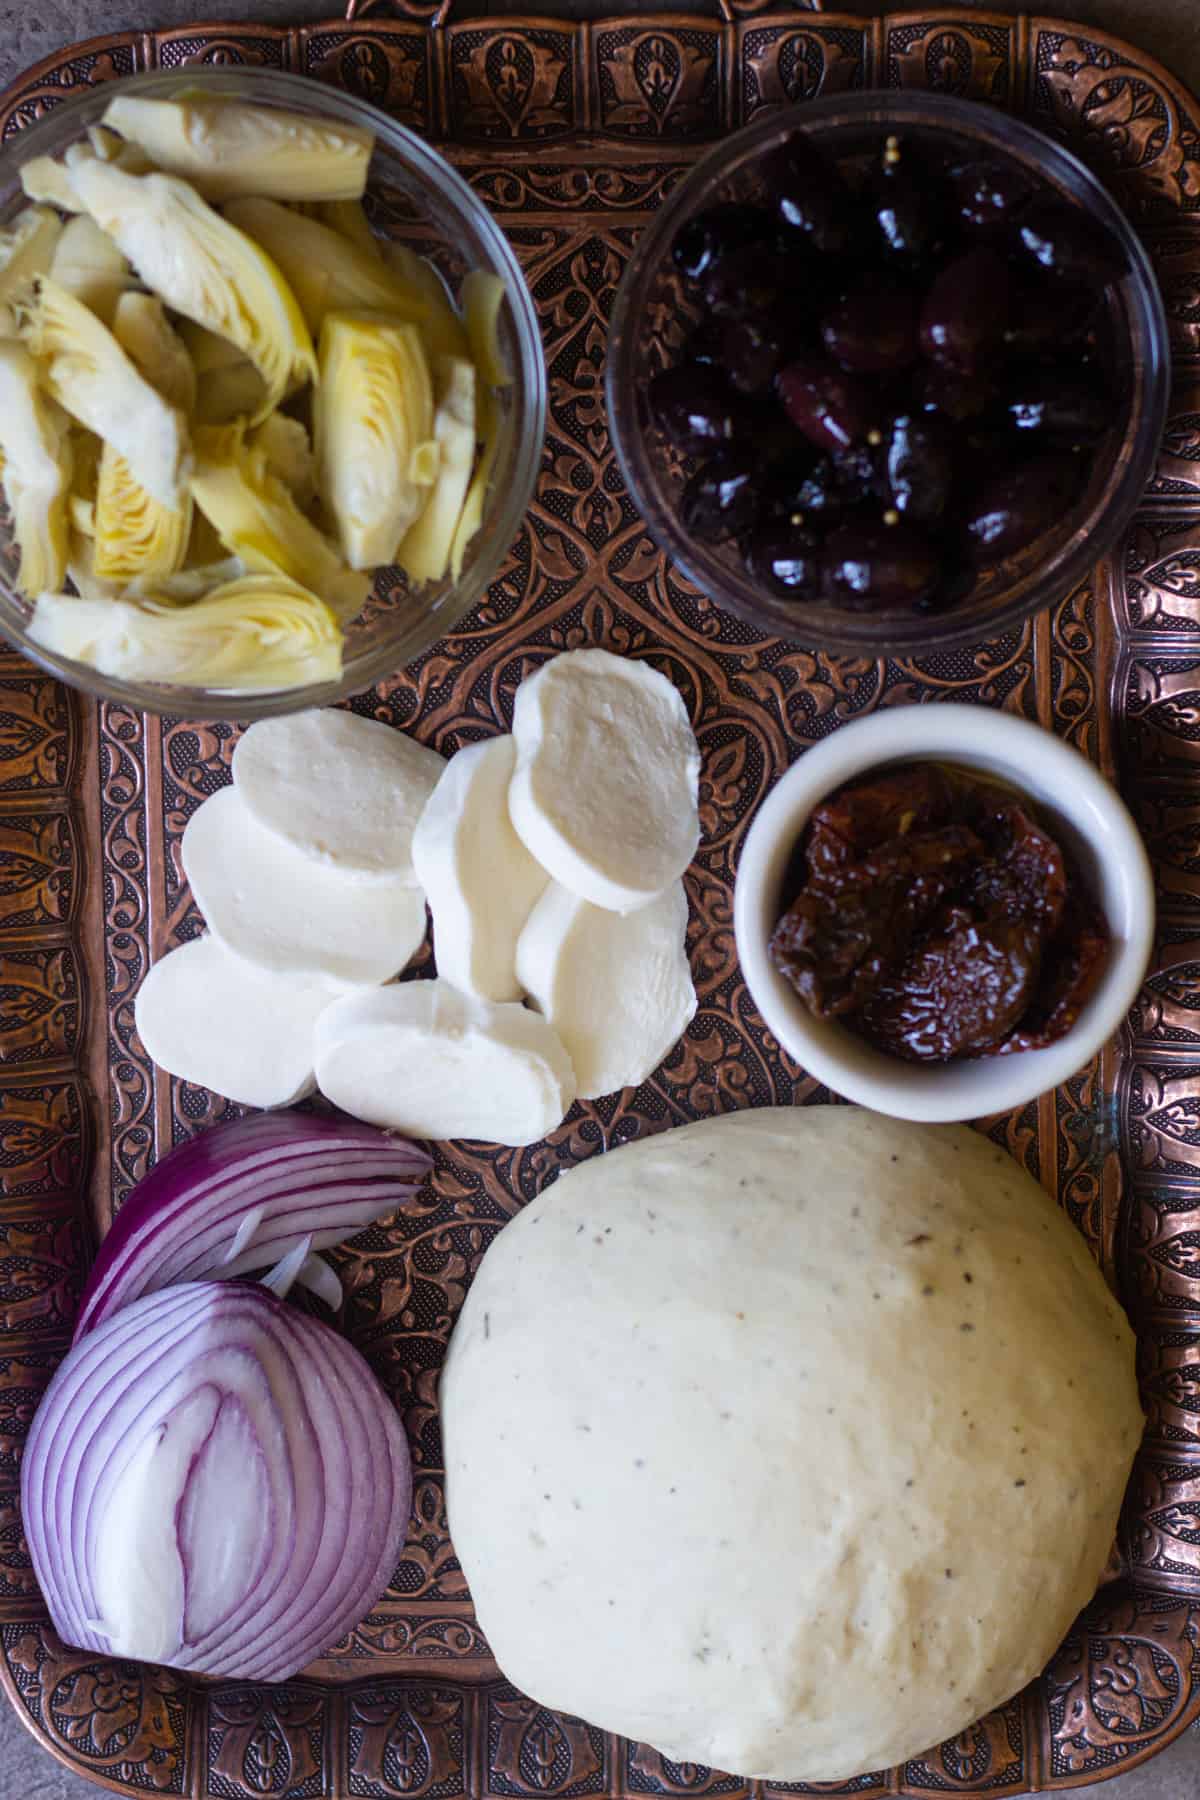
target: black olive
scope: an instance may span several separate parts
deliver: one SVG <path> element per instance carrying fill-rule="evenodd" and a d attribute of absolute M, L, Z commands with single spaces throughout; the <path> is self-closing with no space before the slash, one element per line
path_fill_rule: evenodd
<path fill-rule="evenodd" d="M 901 370 L 917 360 L 917 301 L 912 291 L 897 283 L 875 278 L 858 282 L 823 315 L 820 334 L 826 351 L 843 367 L 854 372 L 875 373 Z"/>
<path fill-rule="evenodd" d="M 831 162 L 804 132 L 795 132 L 770 154 L 763 169 L 767 189 L 783 226 L 822 255 L 840 255 L 849 248 L 853 238 L 854 200 L 835 163 Z"/>
<path fill-rule="evenodd" d="M 874 227 L 876 247 L 885 257 L 910 266 L 927 262 L 944 237 L 946 222 L 946 201 L 942 183 L 921 157 L 901 138 L 889 135 L 879 160 L 868 176 L 862 198 Z"/>
<path fill-rule="evenodd" d="M 744 450 L 732 449 L 721 453 L 700 467 L 687 483 L 680 501 L 680 517 L 686 530 L 701 540 L 714 541 L 744 534 L 752 527 L 757 512 L 759 471 L 756 457 Z"/>
<path fill-rule="evenodd" d="M 987 231 L 1010 224 L 1033 197 L 1033 184 L 1025 171 L 1015 164 L 989 161 L 963 164 L 950 171 L 950 178 L 960 224 L 970 232 Z"/>
<path fill-rule="evenodd" d="M 831 598 L 838 604 L 858 610 L 899 606 L 915 606 L 934 588 L 940 568 L 933 543 L 914 527 L 902 522 L 889 525 L 878 518 L 866 517 L 849 519 L 835 527 L 826 541 L 824 563 L 825 582 Z"/>
<path fill-rule="evenodd" d="M 1035 201 L 1023 214 L 1016 224 L 1016 237 L 1021 249 L 1048 273 L 1071 281 L 1104 285 L 1124 273 L 1125 263 L 1121 250 L 1109 232 L 1088 215 L 1053 200 Z"/>
<path fill-rule="evenodd" d="M 732 441 L 745 418 L 747 402 L 731 389 L 718 369 L 708 364 L 681 364 L 660 372 L 649 383 L 647 395 L 651 412 L 664 434 L 676 448 L 685 454 L 702 454 Z"/>
<path fill-rule="evenodd" d="M 1083 473 L 1079 461 L 1065 454 L 1047 454 L 1001 470 L 985 479 L 968 502 L 965 521 L 965 538 L 977 559 L 991 561 L 1013 554 L 1059 523 L 1077 499 Z"/>
<path fill-rule="evenodd" d="M 923 412 L 939 415 L 956 425 L 980 417 L 988 410 L 994 398 L 994 389 L 987 377 L 977 370 L 970 372 L 954 369 L 944 364 L 927 363 L 915 372 L 913 377 L 912 398 Z"/>
<path fill-rule="evenodd" d="M 845 449 L 865 438 L 874 425 L 878 407 L 872 385 L 842 370 L 821 355 L 809 354 L 793 359 L 778 376 L 778 389 L 785 408 L 794 425 L 819 449 L 830 451 Z"/>
<path fill-rule="evenodd" d="M 1005 391 L 1004 411 L 1012 429 L 1072 446 L 1094 443 L 1112 423 L 1113 405 L 1097 370 L 1076 372 L 1049 368 L 1015 373 Z"/>
<path fill-rule="evenodd" d="M 991 248 L 981 247 L 969 251 L 945 264 L 933 280 L 921 312 L 921 348 L 928 357 L 956 368 L 971 370 L 1002 340 L 1009 319 L 1010 279 L 1006 262 Z"/>
<path fill-rule="evenodd" d="M 885 497 L 889 505 L 905 518 L 919 524 L 932 524 L 939 520 L 946 509 L 954 474 L 954 446 L 952 434 L 938 419 L 920 413 L 896 415 L 885 437 Z"/>
<path fill-rule="evenodd" d="M 767 315 L 750 314 L 730 321 L 725 327 L 722 338 L 720 359 L 729 380 L 741 392 L 754 395 L 769 388 L 784 359 L 785 353 L 785 335 L 780 325 Z"/>
<path fill-rule="evenodd" d="M 767 238 L 772 228 L 771 219 L 761 210 L 736 201 L 716 204 L 696 215 L 681 227 L 672 245 L 672 257 L 676 267 L 689 279 L 698 280 L 715 263 L 732 251 Z"/>
<path fill-rule="evenodd" d="M 783 519 L 760 523 L 748 536 L 743 546 L 747 567 L 752 576 L 772 591 L 799 599 L 816 599 L 820 597 L 821 577 L 821 540 L 812 532 Z"/>

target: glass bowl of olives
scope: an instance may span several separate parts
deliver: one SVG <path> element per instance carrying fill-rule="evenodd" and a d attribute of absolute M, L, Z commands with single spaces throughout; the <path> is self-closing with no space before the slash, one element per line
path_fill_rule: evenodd
<path fill-rule="evenodd" d="M 834 96 L 761 119 L 707 153 L 638 242 L 613 309 L 607 377 L 608 408 L 621 472 L 652 535 L 700 591 L 760 629 L 843 654 L 909 654 L 986 639 L 1066 595 L 1116 541 L 1143 493 L 1163 429 L 1171 371 L 1164 308 L 1145 250 L 1116 204 L 1078 158 L 1033 128 L 994 108 L 947 97 L 876 91 Z"/>

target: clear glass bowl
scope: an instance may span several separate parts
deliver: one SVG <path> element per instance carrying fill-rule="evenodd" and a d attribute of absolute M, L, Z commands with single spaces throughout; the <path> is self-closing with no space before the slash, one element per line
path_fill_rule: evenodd
<path fill-rule="evenodd" d="M 516 535 L 533 492 L 545 431 L 546 379 L 537 316 L 517 260 L 495 221 L 453 169 L 420 138 L 374 107 L 328 86 L 268 70 L 200 68 L 97 85 L 60 104 L 9 142 L 0 153 L 0 226 L 5 226 L 26 202 L 19 181 L 20 164 L 37 155 L 59 156 L 101 117 L 112 96 L 123 91 L 160 99 L 195 90 L 345 121 L 376 134 L 365 197 L 376 230 L 430 256 L 455 293 L 469 269 L 487 269 L 503 279 L 508 297 L 499 320 L 500 345 L 514 380 L 500 395 L 503 423 L 483 521 L 468 550 L 460 578 L 408 590 L 398 570 L 382 571 L 364 612 L 347 626 L 343 673 L 338 681 L 244 696 L 184 685 L 135 683 L 108 678 L 80 664 L 50 654 L 27 638 L 30 604 L 11 585 L 16 559 L 6 516 L 0 523 L 0 631 L 32 658 L 72 686 L 146 710 L 188 718 L 251 720 L 333 702 L 362 690 L 419 655 L 454 626 L 482 596 Z"/>
<path fill-rule="evenodd" d="M 607 400 L 614 445 L 625 482 L 651 533 L 693 583 L 720 606 L 760 629 L 820 649 L 855 655 L 912 654 L 983 640 L 1054 602 L 1080 582 L 1116 541 L 1137 505 L 1153 467 L 1165 419 L 1170 375 L 1167 328 L 1159 290 L 1146 253 L 1123 214 L 1095 177 L 1075 156 L 1030 126 L 992 107 L 935 95 L 871 91 L 832 96 L 759 120 L 711 150 L 680 186 L 639 241 L 614 305 L 609 339 Z M 948 159 L 987 156 L 1020 164 L 1109 231 L 1125 251 L 1126 274 L 1109 288 L 1114 367 L 1110 372 L 1117 413 L 1109 453 L 1099 453 L 1087 489 L 1061 525 L 1009 559 L 991 565 L 971 595 L 960 607 L 928 613 L 892 609 L 867 612 L 775 596 L 753 581 L 733 544 L 702 544 L 688 535 L 677 512 L 685 475 L 649 416 L 645 389 L 652 374 L 675 359 L 697 310 L 671 261 L 671 243 L 685 221 L 716 202 L 757 199 L 761 159 L 799 126 L 836 159 L 851 159 L 877 144 L 881 134 L 898 129 L 939 149 Z"/>

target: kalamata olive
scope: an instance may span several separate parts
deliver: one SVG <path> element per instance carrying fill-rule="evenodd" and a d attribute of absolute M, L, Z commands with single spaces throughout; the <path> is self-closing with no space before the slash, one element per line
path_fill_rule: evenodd
<path fill-rule="evenodd" d="M 716 262 L 731 252 L 767 238 L 772 228 L 772 220 L 763 210 L 737 202 L 727 202 L 715 205 L 694 216 L 681 227 L 672 245 L 672 258 L 678 270 L 689 279 L 698 280 Z"/>
<path fill-rule="evenodd" d="M 860 281 L 825 313 L 821 326 L 821 336 L 825 349 L 844 369 L 865 373 L 889 372 L 907 367 L 917 358 L 917 302 L 912 292 L 898 283 L 876 280 Z"/>
<path fill-rule="evenodd" d="M 723 318 L 740 318 L 747 315 L 767 315 L 786 294 L 797 304 L 797 297 L 806 293 L 803 275 L 797 268 L 795 259 L 789 259 L 770 245 L 753 244 L 746 248 L 732 251 L 709 268 L 702 282 L 703 301 L 712 312 Z"/>
<path fill-rule="evenodd" d="M 882 434 L 878 434 L 879 443 L 859 443 L 845 450 L 835 451 L 830 458 L 839 495 L 845 506 L 857 506 L 871 498 L 877 498 L 883 492 L 883 475 L 881 465 Z"/>
<path fill-rule="evenodd" d="M 757 394 L 769 388 L 784 359 L 785 351 L 784 335 L 780 326 L 768 315 L 751 314 L 726 323 L 722 338 L 721 361 L 730 382 L 742 393 Z"/>
<path fill-rule="evenodd" d="M 954 472 L 953 438 L 949 429 L 938 419 L 926 414 L 914 413 L 895 416 L 885 437 L 885 497 L 889 505 L 905 518 L 917 524 L 934 524 L 944 513 L 950 493 Z"/>
<path fill-rule="evenodd" d="M 1009 321 L 1004 334 L 1005 349 L 1013 356 L 1058 359 L 1065 347 L 1080 343 L 1087 335 L 1097 314 L 1097 296 L 1095 288 L 1042 277 L 1021 279 L 1013 284 Z"/>
<path fill-rule="evenodd" d="M 805 354 L 791 361 L 780 373 L 777 380 L 778 391 L 791 421 L 819 449 L 830 451 L 844 449 L 865 438 L 874 425 L 877 402 L 871 385 L 844 371 L 818 354 Z"/>
<path fill-rule="evenodd" d="M 836 526 L 825 542 L 824 579 L 831 598 L 838 604 L 860 610 L 904 605 L 915 607 L 934 586 L 938 573 L 938 558 L 933 544 L 920 531 L 904 522 L 889 525 L 869 516 L 851 518 Z"/>
<path fill-rule="evenodd" d="M 1049 368 L 1016 373 L 1005 390 L 1004 409 L 1008 422 L 1016 431 L 1075 446 L 1096 442 L 1112 422 L 1113 406 L 1096 369 L 1073 371 Z"/>
<path fill-rule="evenodd" d="M 745 449 L 735 448 L 720 453 L 701 466 L 687 483 L 680 500 L 680 518 L 686 530 L 699 539 L 713 541 L 743 534 L 752 527 L 757 512 L 759 471 L 757 458 Z"/>
<path fill-rule="evenodd" d="M 1032 198 L 1033 188 L 1029 177 L 1015 164 L 995 162 L 974 162 L 961 165 L 950 171 L 950 181 L 957 206 L 959 223 L 970 232 L 986 231 L 1009 224 Z"/>
<path fill-rule="evenodd" d="M 683 358 L 685 362 L 722 365 L 724 342 L 724 326 L 718 319 L 710 317 L 704 319 L 689 336 L 683 348 Z"/>
<path fill-rule="evenodd" d="M 922 351 L 933 360 L 971 371 L 1002 338 L 1009 318 L 1010 280 L 1006 262 L 989 247 L 978 247 L 946 262 L 932 283 L 921 312 L 920 333 Z"/>
<path fill-rule="evenodd" d="M 944 231 L 944 196 L 937 177 L 902 139 L 888 137 L 880 160 L 867 177 L 862 199 L 874 228 L 876 246 L 889 258 L 912 266 L 929 258 Z"/>
<path fill-rule="evenodd" d="M 1124 268 L 1124 260 L 1118 246 L 1107 230 L 1089 216 L 1053 200 L 1034 201 L 1016 223 L 1016 238 L 1021 248 L 1047 272 L 1070 281 L 1104 285 L 1120 276 Z"/>
<path fill-rule="evenodd" d="M 923 412 L 939 415 L 956 425 L 982 416 L 994 400 L 994 390 L 990 381 L 979 371 L 968 372 L 954 369 L 944 364 L 927 363 L 913 374 L 912 398 Z"/>
<path fill-rule="evenodd" d="M 685 454 L 703 454 L 729 443 L 737 434 L 746 414 L 747 402 L 731 390 L 719 370 L 707 364 L 683 364 L 661 371 L 650 380 L 647 396 L 652 414 L 664 434 L 676 448 Z"/>
<path fill-rule="evenodd" d="M 1061 521 L 1077 497 L 1083 472 L 1078 461 L 1067 454 L 1049 454 L 1000 470 L 984 480 L 966 505 L 965 539 L 978 559 L 990 562 L 1014 553 Z"/>
<path fill-rule="evenodd" d="M 805 454 L 780 461 L 768 470 L 763 482 L 761 514 L 764 520 L 788 519 L 797 524 L 807 519 L 823 524 L 845 507 L 831 458 L 816 458 L 805 439 Z"/>
<path fill-rule="evenodd" d="M 784 519 L 762 523 L 751 532 L 744 545 L 747 567 L 752 576 L 770 590 L 796 598 L 818 598 L 820 590 L 821 550 L 820 539 L 813 533 Z"/>
<path fill-rule="evenodd" d="M 823 255 L 841 254 L 849 247 L 853 234 L 854 200 L 835 163 L 831 162 L 804 132 L 794 132 L 769 155 L 764 170 L 765 183 L 782 225 Z"/>

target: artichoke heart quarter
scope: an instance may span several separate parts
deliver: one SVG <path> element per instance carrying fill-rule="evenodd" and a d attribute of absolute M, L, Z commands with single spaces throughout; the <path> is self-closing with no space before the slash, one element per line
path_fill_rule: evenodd
<path fill-rule="evenodd" d="M 44 380 L 50 392 L 66 411 L 120 452 L 127 460 L 135 478 L 165 506 L 180 506 L 190 471 L 190 446 L 184 417 L 141 374 L 109 330 L 86 306 L 48 277 L 42 277 L 24 329 L 29 348 L 44 361 Z"/>
<path fill-rule="evenodd" d="M 415 327 L 350 312 L 328 315 L 320 339 L 320 380 L 314 399 L 314 436 L 321 496 L 336 523 L 345 559 L 356 570 L 392 562 L 399 543 L 429 497 L 429 489 L 414 480 L 414 452 L 432 436 L 433 396 L 428 366 L 419 332 Z"/>
<path fill-rule="evenodd" d="M 10 230 L 0 233 L 0 337 L 14 337 L 18 334 L 20 309 L 31 297 L 35 278 L 49 272 L 63 228 L 56 213 L 44 206 L 30 206 L 21 211 Z"/>
<path fill-rule="evenodd" d="M 159 169 L 185 177 L 208 199 L 221 200 L 249 194 L 285 200 L 325 201 L 354 200 L 363 194 L 374 138 L 370 131 L 337 121 L 225 99 L 156 100 L 126 94 L 112 100 L 104 113 L 104 123 L 141 147 Z"/>
<path fill-rule="evenodd" d="M 190 535 L 192 512 L 190 495 L 178 509 L 166 507 L 136 481 L 124 457 L 109 444 L 105 445 L 101 459 L 95 510 L 94 574 L 101 579 L 112 579 L 171 575 L 182 566 Z"/>
<path fill-rule="evenodd" d="M 334 547 L 297 505 L 283 481 L 271 471 L 263 445 L 246 444 L 241 426 L 203 427 L 196 435 L 197 465 L 191 486 L 196 504 L 215 529 L 226 549 L 254 571 L 266 574 L 277 573 L 318 593 L 342 617 L 352 617 L 365 602 L 371 580 L 346 567 Z"/>
<path fill-rule="evenodd" d="M 29 635 L 47 650 L 116 678 L 157 682 L 176 682 L 228 692 L 263 692 L 337 679 L 342 667 L 342 634 L 335 617 L 318 597 L 285 577 L 259 574 L 243 576 L 222 585 L 187 605 L 147 598 L 111 600 L 48 592 L 38 596 Z"/>
<path fill-rule="evenodd" d="M 79 213 L 68 220 L 56 245 L 49 273 L 57 284 L 71 293 L 100 318 L 104 324 L 111 326 L 120 297 L 137 286 L 137 278 L 127 260 L 113 242 L 87 213 Z"/>
<path fill-rule="evenodd" d="M 406 321 L 422 320 L 429 310 L 426 299 L 376 255 L 359 247 L 338 231 L 274 201 L 255 197 L 234 201 L 225 208 L 225 217 L 259 244 L 278 265 L 294 293 L 314 337 L 318 335 L 327 312 L 354 308 L 376 310 Z"/>
<path fill-rule="evenodd" d="M 258 244 L 214 210 L 183 179 L 159 173 L 135 176 L 97 158 L 72 172 L 76 188 L 89 213 L 120 247 L 145 283 L 170 308 L 231 342 L 251 361 L 264 380 L 264 393 L 254 419 L 259 420 L 316 373 L 312 343 L 297 301 L 275 262 Z"/>
<path fill-rule="evenodd" d="M 73 468 L 68 422 L 56 405 L 39 391 L 37 365 L 22 345 L 0 342 L 0 450 L 3 456 L 3 485 L 20 554 L 17 584 L 27 596 L 63 583 L 69 542 L 67 496 Z"/>

